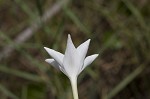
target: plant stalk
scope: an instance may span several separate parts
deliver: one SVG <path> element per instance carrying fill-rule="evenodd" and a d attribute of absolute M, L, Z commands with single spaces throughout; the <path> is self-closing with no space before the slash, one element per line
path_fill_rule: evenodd
<path fill-rule="evenodd" d="M 78 96 L 77 83 L 77 78 L 72 78 L 74 79 L 70 79 L 71 84 L 72 88 L 73 95 L 74 99 L 79 99 Z"/>

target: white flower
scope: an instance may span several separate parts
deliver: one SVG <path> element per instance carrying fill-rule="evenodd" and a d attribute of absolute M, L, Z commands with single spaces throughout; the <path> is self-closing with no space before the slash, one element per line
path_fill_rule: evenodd
<path fill-rule="evenodd" d="M 63 54 L 52 49 L 50 49 L 46 47 L 44 47 L 45 49 L 52 58 L 53 59 L 46 59 L 45 61 L 52 65 L 54 67 L 61 70 L 70 80 L 73 88 L 73 91 L 75 90 L 77 91 L 76 84 L 77 81 L 76 81 L 79 74 L 89 65 L 93 62 L 98 55 L 99 54 L 96 54 L 86 57 L 87 51 L 89 46 L 90 40 L 91 39 L 89 39 L 76 48 L 75 47 L 71 39 L 70 34 L 68 34 L 67 46 L 66 49 L 65 54 Z M 75 99 L 79 99 L 77 98 L 79 97 L 74 95 L 76 94 L 77 95 L 76 91 L 75 93 L 73 92 L 74 96 Z"/>

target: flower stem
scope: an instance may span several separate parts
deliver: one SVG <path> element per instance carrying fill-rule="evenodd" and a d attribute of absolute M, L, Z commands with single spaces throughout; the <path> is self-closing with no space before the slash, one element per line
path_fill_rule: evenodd
<path fill-rule="evenodd" d="M 77 83 L 77 78 L 73 78 L 75 79 L 70 79 L 72 88 L 73 95 L 74 99 L 79 99 L 78 96 Z"/>

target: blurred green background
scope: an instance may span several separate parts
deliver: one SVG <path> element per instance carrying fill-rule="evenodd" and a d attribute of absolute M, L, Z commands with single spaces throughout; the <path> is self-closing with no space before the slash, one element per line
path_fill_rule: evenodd
<path fill-rule="evenodd" d="M 50 57 L 43 48 L 45 46 L 64 53 L 66 45 L 67 33 L 71 34 L 74 44 L 77 46 L 91 37 L 91 43 L 89 48 L 88 55 L 95 53 L 100 53 L 99 57 L 88 67 L 81 73 L 78 79 L 78 87 L 80 99 L 150 99 L 150 47 L 150 0 L 56 0 L 0 0 L 0 99 L 72 99 L 72 93 L 69 80 L 65 75 L 48 64 L 44 60 Z"/>

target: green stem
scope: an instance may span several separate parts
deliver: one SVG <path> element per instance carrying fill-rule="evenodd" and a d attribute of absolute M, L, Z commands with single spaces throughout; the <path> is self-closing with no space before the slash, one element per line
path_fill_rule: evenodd
<path fill-rule="evenodd" d="M 73 95 L 74 99 L 79 99 L 78 96 L 77 83 L 77 78 L 72 78 L 74 79 L 70 79 L 71 84 L 72 88 Z"/>

